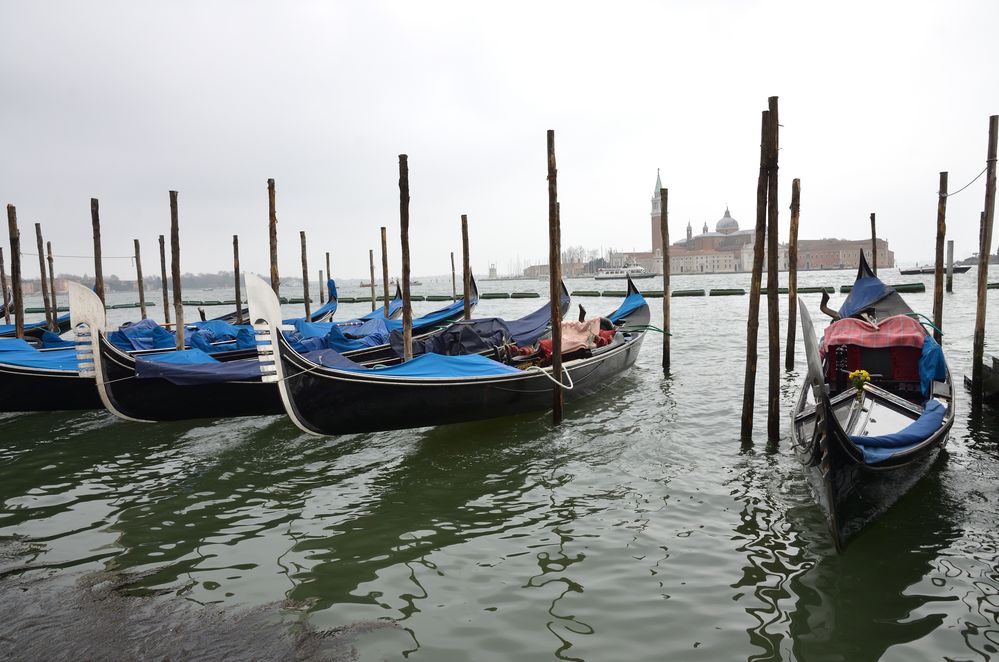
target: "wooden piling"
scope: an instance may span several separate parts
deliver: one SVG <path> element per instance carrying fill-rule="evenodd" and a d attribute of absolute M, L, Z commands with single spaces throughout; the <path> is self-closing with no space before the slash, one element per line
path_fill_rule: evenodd
<path fill-rule="evenodd" d="M 403 362 L 413 359 L 412 340 L 412 312 L 410 294 L 410 261 L 409 238 L 409 205 L 410 201 L 408 171 L 408 156 L 400 153 L 399 158 L 400 219 L 402 274 L 403 317 Z"/>
<path fill-rule="evenodd" d="M 371 307 L 372 313 L 376 308 L 376 295 L 374 254 L 373 249 L 369 249 L 369 263 L 370 281 L 369 279 L 370 293 Z"/>
<path fill-rule="evenodd" d="M 15 320 L 15 337 L 24 339 L 24 311 L 21 278 L 20 251 L 20 238 L 16 216 L 16 209 L 14 205 L 8 203 L 7 210 L 11 257 L 11 282 Z"/>
<path fill-rule="evenodd" d="M 948 185 L 948 172 L 939 172 L 939 181 L 935 253 L 934 289 L 933 298 L 933 323 L 935 327 L 933 334 L 934 338 L 938 343 L 942 342 L 942 336 L 941 332 L 942 326 L 944 282 L 944 245 L 946 233 L 946 209 Z"/>
<path fill-rule="evenodd" d="M 456 288 L 456 273 L 454 255 L 453 250 L 450 254 L 451 263 L 452 271 L 452 301 L 457 301 Z"/>
<path fill-rule="evenodd" d="M 468 233 L 468 226 L 467 215 L 461 214 L 461 224 L 463 255 L 463 311 L 465 320 L 471 319 L 471 303 L 470 299 L 471 289 L 471 272 Z"/>
<path fill-rule="evenodd" d="M 769 342 L 768 362 L 768 442 L 779 442 L 780 422 L 780 391 L 779 376 L 780 354 L 779 338 L 778 257 L 778 193 L 779 129 L 778 98 L 773 96 L 768 99 L 770 118 L 768 172 L 767 275 L 768 329 Z"/>
<path fill-rule="evenodd" d="M 106 306 L 105 293 L 102 265 L 101 234 L 99 212 L 99 201 L 95 198 L 91 198 L 91 208 L 93 239 L 94 247 L 95 273 L 95 292 L 100 299 L 102 304 Z"/>
<path fill-rule="evenodd" d="M 181 351 L 184 347 L 184 324 L 180 264 L 179 223 L 178 216 L 177 191 L 169 191 L 170 205 L 171 227 L 171 273 L 173 281 L 173 296 L 176 325 L 176 349 Z"/>
<path fill-rule="evenodd" d="M 0 246 L 0 303 L 3 304 L 5 324 L 10 325 L 10 306 L 7 298 L 8 286 L 3 255 L 3 250 Z"/>
<path fill-rule="evenodd" d="M 793 371 L 795 364 L 795 357 L 797 302 L 797 270 L 798 232 L 800 208 L 800 179 L 796 178 L 792 181 L 791 211 L 789 237 L 788 260 L 788 318 L 787 337 L 785 355 L 785 367 L 786 371 Z"/>
<path fill-rule="evenodd" d="M 234 280 L 236 311 L 236 322 L 238 326 L 243 324 L 241 291 L 239 251 L 238 235 L 233 235 L 233 254 Z"/>
<path fill-rule="evenodd" d="M 270 177 L 267 181 L 269 212 L 269 235 L 270 257 L 270 276 L 272 289 L 275 294 L 279 296 L 280 283 L 278 269 L 277 228 L 275 180 Z"/>
<path fill-rule="evenodd" d="M 874 212 L 870 213 L 871 235 L 872 257 L 871 266 L 874 274 L 877 275 L 878 271 L 877 246 L 876 241 L 876 217 Z"/>
<path fill-rule="evenodd" d="M 141 319 L 146 319 L 147 315 L 146 304 L 144 296 L 144 286 L 141 262 L 140 245 L 138 239 L 134 239 L 134 252 L 136 267 L 137 282 Z"/>
<path fill-rule="evenodd" d="M 329 280 L 333 278 L 331 268 L 330 252 L 326 252 L 325 254 L 326 276 Z M 322 289 L 325 283 L 320 283 Z"/>
<path fill-rule="evenodd" d="M 563 418 L 561 317 L 560 301 L 561 297 L 560 223 L 557 194 L 557 171 L 553 130 L 547 130 L 547 170 L 549 209 L 549 277 L 552 332 L 552 376 L 556 383 L 553 388 L 553 423 L 559 425 Z M 466 291 L 466 306 L 469 299 Z"/>
<path fill-rule="evenodd" d="M 663 269 L 663 357 L 662 364 L 664 375 L 669 375 L 671 367 L 670 343 L 671 339 L 670 332 L 670 272 L 669 249 L 668 214 L 668 189 L 660 188 L 661 205 L 660 230 L 662 247 Z"/>
<path fill-rule="evenodd" d="M 322 306 L 325 302 L 325 296 L 324 292 L 326 291 L 324 280 L 324 272 L 321 268 L 318 272 L 318 282 L 319 298 L 319 302 Z"/>
<path fill-rule="evenodd" d="M 303 294 L 305 313 L 305 317 L 307 321 L 311 319 L 311 307 L 309 289 L 306 236 L 304 231 L 300 231 L 302 271 L 303 285 Z"/>
<path fill-rule="evenodd" d="M 390 309 L 389 288 L 387 244 L 387 234 L 386 227 L 382 226 L 380 229 L 381 235 L 382 263 L 383 287 L 383 296 L 384 316 L 388 318 Z"/>
<path fill-rule="evenodd" d="M 752 440 L 758 351 L 759 303 L 762 275 L 764 246 L 767 218 L 768 157 L 769 123 L 769 111 L 762 112 L 760 171 L 758 177 L 756 221 L 752 273 L 747 326 L 746 365 L 744 384 L 744 392 L 741 421 L 741 440 L 746 441 Z"/>
<path fill-rule="evenodd" d="M 50 296 L 54 318 L 54 319 L 58 325 L 58 307 L 57 303 L 54 270 L 54 263 L 51 242 L 46 242 L 49 279 Z M 0 270 L 2 270 L 2 266 L 0 266 Z"/>
<path fill-rule="evenodd" d="M 981 243 L 979 253 L 977 302 L 973 352 L 972 395 L 973 407 L 977 408 L 981 404 L 983 380 L 984 337 L 987 294 L 987 285 L 995 207 L 996 187 L 997 131 L 999 127 L 999 116 L 994 115 L 989 118 L 989 139 L 987 157 L 987 171 L 985 205 L 981 227 Z"/>
<path fill-rule="evenodd" d="M 953 293 L 953 278 L 954 256 L 954 240 L 947 240 L 947 263 L 946 286 L 946 293 Z"/>
<path fill-rule="evenodd" d="M 168 283 L 166 267 L 165 240 L 164 234 L 158 236 L 161 272 L 161 282 L 163 306 L 164 325 L 170 325 L 170 309 L 168 291 Z"/>
<path fill-rule="evenodd" d="M 35 223 L 38 258 L 40 270 L 40 285 L 42 290 L 43 300 L 43 305 L 45 312 L 46 325 L 50 331 L 56 331 L 55 319 L 56 315 L 50 301 L 47 275 L 45 266 L 44 245 L 40 223 Z"/>

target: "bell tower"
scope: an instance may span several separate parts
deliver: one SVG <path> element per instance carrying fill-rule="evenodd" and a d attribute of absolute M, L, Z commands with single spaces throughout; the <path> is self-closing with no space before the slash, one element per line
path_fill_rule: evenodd
<path fill-rule="evenodd" d="M 650 215 L 651 219 L 652 248 L 652 252 L 662 251 L 661 218 L 661 192 L 662 187 L 659 169 L 657 169 L 657 177 L 654 192 L 651 201 L 651 211 Z"/>

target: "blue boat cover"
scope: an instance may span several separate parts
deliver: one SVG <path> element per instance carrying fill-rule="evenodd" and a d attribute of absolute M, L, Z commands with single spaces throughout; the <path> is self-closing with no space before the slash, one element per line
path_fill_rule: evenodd
<path fill-rule="evenodd" d="M 38 322 L 26 323 L 23 327 L 25 331 L 44 328 L 48 327 L 47 324 L 44 320 Z M 16 333 L 16 324 L 2 324 L 0 327 L 0 334 L 5 335 L 11 335 Z M 65 314 L 57 317 L 57 324 L 59 325 L 68 324 L 70 320 L 70 313 Z"/>
<path fill-rule="evenodd" d="M 34 351 L 35 349 L 33 345 L 22 339 L 12 338 L 0 338 L 0 352 L 13 351 Z"/>
<path fill-rule="evenodd" d="M 44 349 L 65 348 L 74 348 L 76 345 L 75 341 L 64 340 L 57 334 L 46 329 L 42 334 L 41 342 Z"/>
<path fill-rule="evenodd" d="M 875 464 L 883 461 L 897 453 L 902 452 L 923 442 L 939 429 L 946 413 L 946 406 L 935 400 L 930 400 L 926 404 L 922 415 L 910 425 L 895 433 L 877 436 L 851 436 L 850 438 L 863 452 L 865 464 Z"/>
<path fill-rule="evenodd" d="M 123 351 L 128 352 L 136 350 L 165 349 L 175 347 L 176 343 L 176 338 L 174 334 L 168 331 L 149 318 L 138 322 L 124 324 L 118 330 L 107 334 L 108 341 L 117 348 Z"/>
<path fill-rule="evenodd" d="M 430 378 L 454 378 L 480 376 L 491 376 L 507 374 L 522 374 L 521 370 L 492 360 L 476 354 L 457 356 L 445 356 L 434 354 L 425 354 L 418 356 L 407 362 L 389 366 L 369 368 L 354 363 L 334 350 L 322 350 L 305 355 L 314 363 L 328 367 L 349 371 L 375 375 L 389 375 L 399 377 Z"/>
<path fill-rule="evenodd" d="M 156 378 L 164 379 L 180 386 L 187 386 L 218 383 L 232 381 L 257 381 L 260 377 L 260 363 L 256 357 L 224 362 L 220 362 L 207 353 L 197 349 L 193 349 L 136 357 L 136 376 L 141 379 Z"/>
<path fill-rule="evenodd" d="M 930 334 L 924 340 L 919 366 L 920 380 L 922 393 L 925 398 L 930 398 L 933 381 L 945 381 L 947 377 L 947 366 L 942 349 Z"/>
<path fill-rule="evenodd" d="M 839 313 L 842 318 L 853 317 L 896 291 L 888 286 L 875 276 L 871 275 L 856 280 L 849 295 L 840 308 Z"/>
<path fill-rule="evenodd" d="M 328 301 L 316 310 L 311 313 L 311 320 L 320 319 L 334 314 L 338 306 L 338 295 L 334 279 L 327 279 Z"/>
<path fill-rule="evenodd" d="M 373 311 L 362 316 L 358 319 L 365 320 L 374 319 L 378 318 L 383 319 L 391 319 L 402 307 L 403 303 L 401 298 L 394 298 L 389 301 L 389 311 L 387 316 L 385 313 L 385 309 L 384 305 L 379 306 Z"/>
<path fill-rule="evenodd" d="M 0 353 L 0 363 L 17 366 L 49 370 L 66 371 L 74 373 L 78 373 L 78 367 L 75 349 L 60 349 L 42 352 L 34 349 L 26 350 L 13 350 Z"/>
<path fill-rule="evenodd" d="M 636 292 L 628 295 L 619 307 L 612 313 L 607 316 L 615 324 L 640 308 L 647 305 L 646 299 L 639 293 Z"/>

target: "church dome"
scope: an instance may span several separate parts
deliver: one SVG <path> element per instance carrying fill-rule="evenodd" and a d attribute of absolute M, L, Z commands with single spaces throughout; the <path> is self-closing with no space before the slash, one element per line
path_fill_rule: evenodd
<path fill-rule="evenodd" d="M 739 223 L 733 218 L 731 216 L 728 208 L 726 208 L 724 215 L 716 224 L 716 232 L 723 234 L 727 234 L 735 232 L 739 230 Z"/>

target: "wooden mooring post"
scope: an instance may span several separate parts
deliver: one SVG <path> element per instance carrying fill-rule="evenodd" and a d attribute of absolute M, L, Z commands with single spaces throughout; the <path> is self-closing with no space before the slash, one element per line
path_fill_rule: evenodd
<path fill-rule="evenodd" d="M 768 358 L 768 442 L 774 443 L 779 441 L 780 421 L 780 387 L 779 383 L 780 345 L 778 282 L 778 185 L 779 131 L 778 98 L 774 96 L 768 99 L 770 117 L 768 173 L 767 276 L 768 326 L 769 347 Z"/>
<path fill-rule="evenodd" d="M 549 275 L 552 334 L 552 376 L 555 383 L 553 389 L 553 423 L 559 425 L 563 418 L 561 317 L 560 301 L 561 297 L 560 230 L 560 219 L 557 194 L 557 171 L 555 153 L 554 130 L 547 130 L 547 170 L 549 209 Z M 465 300 L 467 307 L 468 295 L 466 290 Z"/>
<path fill-rule="evenodd" d="M 946 285 L 946 293 L 953 293 L 953 278 L 954 256 L 954 240 L 947 240 L 947 262 Z"/>
<path fill-rule="evenodd" d="M 375 266 L 373 249 L 369 249 L 369 264 L 370 278 L 369 283 L 370 289 L 371 311 L 375 311 L 376 307 L 376 297 L 375 274 Z"/>
<path fill-rule="evenodd" d="M 761 122 L 761 145 L 760 168 L 758 178 L 755 235 L 748 318 L 747 324 L 746 365 L 744 381 L 744 392 L 741 421 L 741 439 L 745 442 L 752 440 L 758 351 L 759 308 L 767 217 L 768 158 L 769 150 L 768 146 L 770 125 L 769 111 L 763 111 Z"/>
<path fill-rule="evenodd" d="M 144 286 L 141 262 L 140 244 L 138 239 L 134 239 L 134 256 L 136 269 L 138 293 L 139 299 L 141 319 L 147 319 L 147 312 L 144 294 Z"/>
<path fill-rule="evenodd" d="M 243 325 L 241 289 L 239 251 L 239 244 L 238 235 L 233 235 L 233 255 L 234 277 L 235 300 L 236 310 L 236 321 L 237 325 Z"/>
<path fill-rule="evenodd" d="M 5 324 L 10 325 L 10 305 L 12 301 L 9 302 L 7 298 L 8 290 L 8 286 L 3 255 L 3 249 L 0 247 L 0 301 L 3 305 Z"/>
<path fill-rule="evenodd" d="M 46 242 L 47 252 L 47 257 L 49 277 L 50 297 L 52 304 L 52 309 L 54 313 L 54 317 L 57 326 L 58 322 L 58 307 L 57 303 L 54 270 L 54 263 L 51 242 Z"/>
<path fill-rule="evenodd" d="M 279 296 L 280 283 L 278 267 L 277 228 L 276 201 L 275 180 L 270 177 L 267 181 L 269 213 L 269 237 L 270 259 L 270 271 L 271 287 L 275 294 Z"/>
<path fill-rule="evenodd" d="M 168 290 L 168 283 L 166 267 L 165 239 L 164 235 L 159 235 L 158 240 L 159 246 L 161 273 L 161 284 L 163 304 L 164 325 L 170 325 L 170 308 Z"/>
<path fill-rule="evenodd" d="M 176 325 L 176 349 L 181 351 L 184 347 L 184 324 L 180 264 L 179 223 L 178 214 L 177 191 L 169 191 L 170 200 L 171 234 L 171 273 L 173 281 L 173 296 Z"/>
<path fill-rule="evenodd" d="M 409 238 L 409 207 L 410 201 L 408 171 L 408 156 L 400 153 L 399 158 L 400 219 L 401 254 L 402 268 L 403 326 L 403 361 L 409 361 L 413 359 L 412 336 L 412 312 L 410 294 L 410 261 Z"/>
<path fill-rule="evenodd" d="M 321 306 L 325 303 L 325 295 L 324 293 L 326 289 L 324 279 L 324 272 L 321 268 L 318 272 L 318 284 L 319 302 Z"/>
<path fill-rule="evenodd" d="M 15 320 L 15 337 L 24 339 L 24 310 L 21 277 L 20 246 L 20 237 L 17 224 L 16 209 L 14 205 L 8 203 L 7 210 L 11 257 L 11 282 Z"/>
<path fill-rule="evenodd" d="M 455 264 L 454 253 L 453 250 L 450 254 L 452 273 L 452 301 L 457 301 L 456 286 L 456 273 Z"/>
<path fill-rule="evenodd" d="M 470 299 L 471 287 L 471 274 L 467 215 L 461 214 L 461 225 L 463 256 L 463 312 L 465 321 L 471 319 L 471 303 Z"/>
<path fill-rule="evenodd" d="M 91 198 L 91 211 L 94 249 L 95 273 L 95 284 L 94 288 L 95 292 L 101 301 L 102 305 L 106 307 L 105 292 L 102 265 L 101 234 L 99 211 L 99 201 L 95 198 Z"/>
<path fill-rule="evenodd" d="M 982 400 L 985 321 L 987 296 L 987 285 L 995 207 L 996 190 L 997 133 L 999 129 L 999 116 L 994 115 L 989 118 L 989 128 L 985 206 L 983 213 L 980 232 L 981 240 L 978 270 L 976 319 L 974 335 L 972 385 L 972 401 L 974 409 L 979 409 Z"/>
<path fill-rule="evenodd" d="M 792 183 L 791 206 L 788 254 L 788 321 L 785 357 L 785 370 L 792 371 L 795 365 L 795 351 L 797 318 L 797 273 L 798 233 L 800 210 L 800 179 L 795 178 Z"/>
<path fill-rule="evenodd" d="M 877 275 L 878 271 L 877 242 L 876 227 L 876 216 L 874 212 L 870 213 L 871 235 L 871 241 L 872 255 L 871 266 L 874 274 Z"/>
<path fill-rule="evenodd" d="M 303 296 L 306 322 L 311 319 L 311 306 L 309 288 L 307 253 L 307 243 L 305 231 L 300 231 L 302 271 L 303 287 Z"/>
<path fill-rule="evenodd" d="M 47 274 L 45 264 L 44 245 L 40 222 L 35 224 L 36 238 L 40 272 L 40 285 L 42 290 L 43 300 L 43 305 L 45 312 L 46 325 L 50 331 L 57 331 L 55 320 L 56 316 L 54 308 L 51 304 L 49 293 Z"/>
<path fill-rule="evenodd" d="M 668 189 L 660 188 L 660 234 L 662 246 L 663 270 L 663 357 L 662 364 L 664 375 L 669 375 L 671 367 L 670 334 L 670 272 L 669 249 L 668 214 Z"/>
<path fill-rule="evenodd" d="M 933 323 L 935 327 L 933 334 L 934 338 L 938 343 L 942 343 L 942 327 L 944 283 L 944 246 L 946 234 L 946 209 L 948 185 L 948 172 L 939 172 L 938 200 L 936 233 L 934 282 L 933 301 Z"/>
<path fill-rule="evenodd" d="M 382 261 L 383 289 L 383 296 L 384 316 L 388 319 L 390 310 L 389 285 L 389 279 L 388 275 L 389 271 L 388 264 L 387 241 L 387 231 L 385 226 L 380 227 L 381 239 Z"/>

